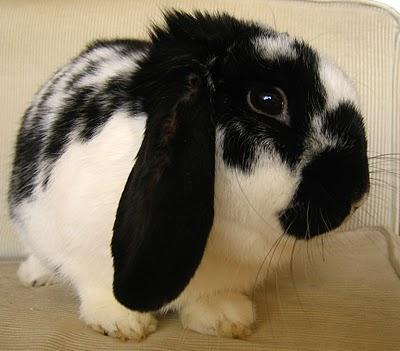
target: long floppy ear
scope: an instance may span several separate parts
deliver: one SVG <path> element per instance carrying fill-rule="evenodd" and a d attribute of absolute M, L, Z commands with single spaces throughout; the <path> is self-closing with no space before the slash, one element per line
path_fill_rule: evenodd
<path fill-rule="evenodd" d="M 158 309 L 177 297 L 187 285 L 194 274 L 202 258 L 213 221 L 215 131 L 209 95 L 204 81 L 199 75 L 192 73 L 175 83 L 175 87 L 181 86 L 162 104 L 149 113 L 144 138 L 134 166 L 130 174 L 121 197 L 114 225 L 114 233 L 112 241 L 112 253 L 114 261 L 114 293 L 117 300 L 128 308 L 139 311 L 149 311 Z"/>

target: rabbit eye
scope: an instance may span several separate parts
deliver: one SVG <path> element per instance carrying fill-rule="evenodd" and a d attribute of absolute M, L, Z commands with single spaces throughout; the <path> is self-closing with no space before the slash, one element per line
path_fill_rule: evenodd
<path fill-rule="evenodd" d="M 269 88 L 254 88 L 249 91 L 247 97 L 247 101 L 249 105 L 252 110 L 258 113 L 278 120 L 287 124 L 288 124 L 287 107 L 287 100 L 286 96 L 283 91 L 279 88 L 275 87 Z"/>

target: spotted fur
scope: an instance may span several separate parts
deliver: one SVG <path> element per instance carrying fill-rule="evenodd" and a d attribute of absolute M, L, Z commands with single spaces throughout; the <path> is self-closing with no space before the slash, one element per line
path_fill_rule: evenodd
<path fill-rule="evenodd" d="M 338 227 L 365 195 L 369 186 L 365 131 L 354 86 L 338 67 L 303 41 L 255 23 L 237 20 L 228 15 L 170 12 L 165 15 L 165 26 L 152 28 L 149 42 L 130 40 L 100 41 L 92 45 L 55 74 L 39 91 L 25 114 L 17 141 L 9 198 L 12 221 L 29 254 L 19 271 L 19 277 L 27 285 L 46 284 L 55 270 L 75 287 L 80 299 L 81 318 L 96 330 L 115 336 L 140 340 L 156 329 L 156 322 L 151 311 L 178 309 L 184 326 L 203 333 L 234 337 L 247 337 L 256 318 L 252 304 L 246 295 L 267 275 L 262 263 L 276 242 L 284 233 L 306 239 Z M 259 86 L 277 87 L 286 94 L 286 123 L 255 112 L 248 103 L 248 91 Z"/>

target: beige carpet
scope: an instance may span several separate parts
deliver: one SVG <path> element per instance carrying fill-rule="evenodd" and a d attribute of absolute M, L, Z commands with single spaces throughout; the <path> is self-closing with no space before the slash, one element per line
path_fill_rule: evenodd
<path fill-rule="evenodd" d="M 289 262 L 280 261 L 280 268 L 276 271 L 270 271 L 267 285 L 256 293 L 258 319 L 255 333 L 247 340 L 232 340 L 206 336 L 182 329 L 176 315 L 172 314 L 161 319 L 158 331 L 142 343 L 124 342 L 95 333 L 77 319 L 77 304 L 70 289 L 59 284 L 54 286 L 38 288 L 26 288 L 19 285 L 15 273 L 17 267 L 15 263 L 0 263 L 0 350 L 207 350 L 375 350 L 400 350 L 400 282 L 388 259 L 387 243 L 381 233 L 372 230 L 346 233 L 337 233 L 324 238 L 324 251 L 320 239 L 307 245 L 298 243 L 295 248 L 292 271 Z M 275 253 L 275 259 L 279 258 L 279 248 Z M 293 241 L 286 244 L 293 245 Z"/>

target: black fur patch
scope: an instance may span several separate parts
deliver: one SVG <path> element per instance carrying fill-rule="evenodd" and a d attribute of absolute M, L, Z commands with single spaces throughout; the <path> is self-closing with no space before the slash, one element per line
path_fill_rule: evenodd
<path fill-rule="evenodd" d="M 318 75 L 318 58 L 314 51 L 305 44 L 300 42 L 295 42 L 294 47 L 299 55 L 295 58 L 281 58 L 277 60 L 261 58 L 259 53 L 254 51 L 254 47 L 247 42 L 236 45 L 232 48 L 221 69 L 218 103 L 218 108 L 221 112 L 219 121 L 225 127 L 224 150 L 224 159 L 227 164 L 246 172 L 250 171 L 256 156 L 263 149 L 271 152 L 270 144 L 280 157 L 290 165 L 295 166 L 303 149 L 311 115 L 323 111 L 326 104 L 325 92 Z M 247 103 L 247 95 L 249 90 L 256 86 L 263 87 L 278 87 L 283 90 L 287 97 L 290 122 L 289 126 L 274 119 L 254 112 Z M 271 38 L 277 34 L 270 33 Z M 256 147 L 259 151 L 255 152 Z"/>
<path fill-rule="evenodd" d="M 55 93 L 55 86 L 69 73 L 68 69 L 63 75 L 59 69 L 34 109 L 32 105 L 26 112 L 18 135 L 9 194 L 9 200 L 11 212 L 14 206 L 22 200 L 31 196 L 35 187 L 39 186 L 36 181 L 39 170 L 46 161 L 46 174 L 41 185 L 46 186 L 51 176 L 52 165 L 63 152 L 73 131 L 79 130 L 78 138 L 84 142 L 90 140 L 101 128 L 115 111 L 122 106 L 129 112 L 137 112 L 136 100 L 127 93 L 128 87 L 131 77 L 122 75 L 110 78 L 106 85 L 101 89 L 91 86 L 77 88 L 76 83 L 88 74 L 93 73 L 102 61 L 89 62 L 84 70 L 77 72 L 70 77 L 63 92 L 68 96 L 56 110 L 48 105 L 49 100 Z M 101 48 L 109 48 L 116 51 L 121 56 L 127 55 L 148 49 L 150 44 L 145 41 L 125 39 L 98 41 L 91 45 L 77 57 L 71 61 L 71 64 L 77 63 L 82 57 L 90 55 L 92 51 Z M 54 122 L 49 129 L 44 121 L 47 114 L 54 114 Z"/>
<path fill-rule="evenodd" d="M 331 147 L 316 155 L 302 171 L 302 180 L 289 208 L 281 214 L 280 219 L 284 228 L 286 228 L 288 233 L 302 239 L 307 239 L 335 228 L 349 215 L 353 204 L 360 200 L 369 188 L 369 173 L 366 152 L 367 145 L 362 118 L 351 103 L 342 103 L 335 110 L 327 112 L 325 128 L 333 136 L 339 138 L 339 144 L 336 148 Z"/>
<path fill-rule="evenodd" d="M 12 172 L 9 193 L 9 202 L 11 216 L 13 213 L 13 209 L 15 205 L 24 198 L 30 196 L 33 192 L 35 184 L 33 182 L 37 174 L 40 151 L 43 146 L 43 132 L 41 132 L 39 126 L 40 120 L 38 119 L 34 120 L 31 127 L 27 127 L 27 118 L 26 116 L 30 114 L 31 108 L 28 108 L 24 116 L 24 120 L 19 132 L 17 139 L 14 162 Z"/>
<path fill-rule="evenodd" d="M 109 79 L 104 87 L 99 89 L 90 85 L 82 88 L 77 88 L 74 84 L 89 73 L 95 71 L 101 61 L 89 64 L 83 72 L 79 72 L 71 78 L 67 87 L 66 92 L 69 96 L 54 125 L 49 135 L 49 140 L 48 145 L 44 151 L 44 157 L 54 160 L 61 154 L 71 132 L 79 125 L 80 131 L 79 136 L 82 141 L 88 141 L 98 132 L 100 127 L 105 125 L 109 118 L 115 111 L 123 106 L 129 111 L 137 112 L 136 103 L 128 93 L 128 86 L 132 78 L 131 76 L 118 75 Z M 88 55 L 94 50 L 101 48 L 107 48 L 114 49 L 119 53 L 125 55 L 149 48 L 150 43 L 144 41 L 124 39 L 118 39 L 107 41 L 98 41 L 88 47 L 80 56 Z"/>
<path fill-rule="evenodd" d="M 118 301 L 129 308 L 140 311 L 157 310 L 177 297 L 189 282 L 201 260 L 213 221 L 215 130 L 209 98 L 204 87 L 206 82 L 195 83 L 192 74 L 187 75 L 188 83 L 181 82 L 183 74 L 175 68 L 169 72 L 169 86 L 164 87 L 167 98 L 158 102 L 158 106 L 148 116 L 145 135 L 134 167 L 127 182 L 120 201 L 114 227 L 112 250 L 114 261 L 114 293 Z M 152 75 L 154 71 L 141 70 L 140 75 Z M 154 64 L 154 70 L 161 68 Z M 147 64 L 151 65 L 151 57 Z M 194 84 L 198 87 L 193 89 Z"/>

